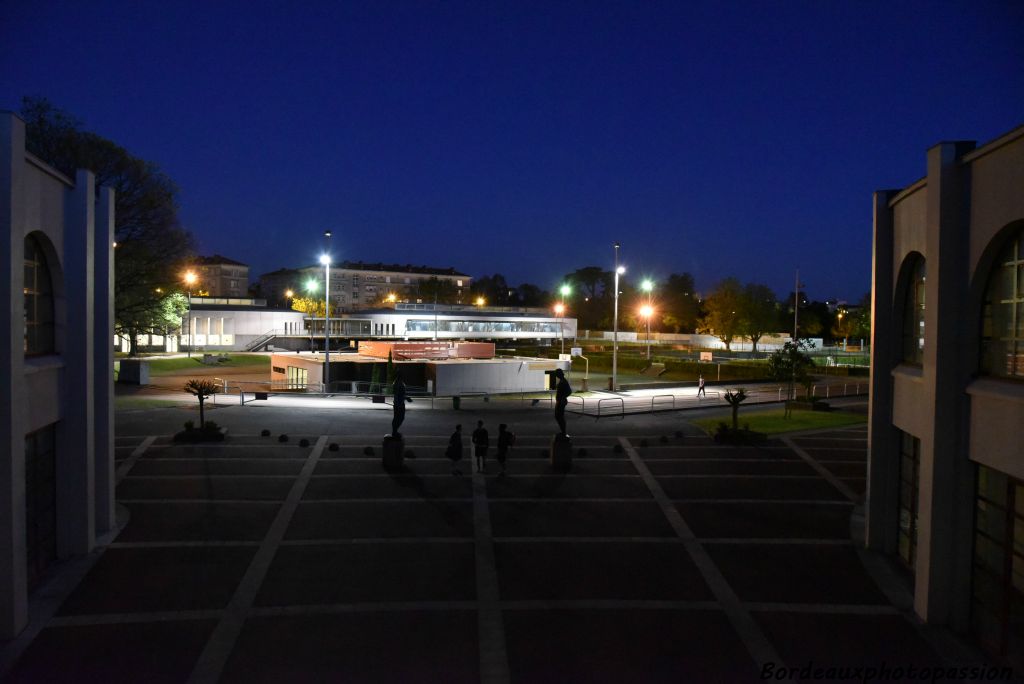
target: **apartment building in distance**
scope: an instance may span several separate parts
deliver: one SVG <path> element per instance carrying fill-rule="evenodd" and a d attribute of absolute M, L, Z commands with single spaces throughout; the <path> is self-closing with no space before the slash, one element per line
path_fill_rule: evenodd
<path fill-rule="evenodd" d="M 249 278 L 249 266 L 239 262 L 220 255 L 216 254 L 212 256 L 201 256 L 196 258 L 193 268 L 198 276 L 196 286 L 205 296 L 219 298 L 239 298 L 248 296 Z"/>
<path fill-rule="evenodd" d="M 421 285 L 435 277 L 452 295 L 455 304 L 467 303 L 471 284 L 471 277 L 452 268 L 438 268 L 419 266 L 345 261 L 330 267 L 330 296 L 333 314 L 375 308 L 388 303 L 426 303 L 419 294 Z M 285 304 L 289 290 L 296 296 L 324 297 L 325 266 L 314 265 L 295 269 L 281 269 L 259 276 L 260 294 L 270 303 Z"/>

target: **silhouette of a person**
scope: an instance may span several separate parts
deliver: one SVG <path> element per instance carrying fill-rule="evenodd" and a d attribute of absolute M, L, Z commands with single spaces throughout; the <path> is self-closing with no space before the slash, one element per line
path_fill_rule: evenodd
<path fill-rule="evenodd" d="M 461 424 L 457 424 L 454 431 L 450 437 L 448 446 L 446 450 L 446 455 L 448 459 L 452 461 L 453 467 L 452 475 L 462 475 L 461 471 L 458 467 L 458 463 L 462 458 L 462 428 Z"/>
<path fill-rule="evenodd" d="M 705 386 L 705 382 L 702 375 L 699 375 L 698 384 L 698 389 L 697 396 L 706 396 Z"/>
<path fill-rule="evenodd" d="M 508 453 L 515 440 L 515 434 L 507 430 L 507 425 L 503 423 L 499 425 L 497 449 L 497 458 L 501 469 L 499 475 L 504 475 Z"/>
<path fill-rule="evenodd" d="M 572 390 L 566 378 L 562 369 L 557 369 L 554 374 L 558 381 L 556 388 L 555 401 L 555 419 L 558 424 L 562 435 L 566 435 L 565 410 L 568 402 L 568 398 L 571 394 Z"/>
<path fill-rule="evenodd" d="M 478 419 L 477 427 L 472 434 L 471 440 L 475 447 L 474 451 L 476 459 L 477 472 L 485 472 L 486 457 L 489 446 L 489 437 L 488 432 L 483 426 L 483 421 Z"/>
<path fill-rule="evenodd" d="M 406 404 L 407 399 L 406 394 L 406 387 L 400 371 L 396 373 L 395 380 L 393 384 L 393 408 L 392 431 L 392 436 L 397 437 L 401 436 L 398 430 L 405 418 Z"/>

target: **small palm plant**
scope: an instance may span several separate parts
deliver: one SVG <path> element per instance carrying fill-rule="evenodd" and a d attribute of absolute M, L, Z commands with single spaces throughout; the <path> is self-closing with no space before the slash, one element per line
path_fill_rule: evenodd
<path fill-rule="evenodd" d="M 738 416 L 739 406 L 748 396 L 744 388 L 739 389 L 727 391 L 724 396 L 725 400 L 730 404 L 732 412 L 732 430 L 738 431 Z"/>
<path fill-rule="evenodd" d="M 204 401 L 210 396 L 218 392 L 219 387 L 214 381 L 207 379 L 190 379 L 184 386 L 185 391 L 197 397 L 199 402 L 200 416 L 200 429 L 204 428 L 206 424 L 204 417 Z"/>

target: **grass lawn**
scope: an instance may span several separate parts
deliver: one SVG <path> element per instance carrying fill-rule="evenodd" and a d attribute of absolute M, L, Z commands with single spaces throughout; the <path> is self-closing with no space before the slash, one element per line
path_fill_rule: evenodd
<path fill-rule="evenodd" d="M 744 412 L 741 406 L 739 417 L 740 428 L 748 425 L 751 430 L 768 434 L 775 434 L 803 430 L 847 426 L 866 422 L 867 417 L 863 415 L 836 411 L 831 412 L 794 410 L 788 419 L 784 418 L 784 410 L 756 411 Z M 720 422 L 731 423 L 731 417 L 727 413 L 719 418 L 707 418 L 690 421 L 709 434 L 713 434 Z"/>
<path fill-rule="evenodd" d="M 216 364 L 206 365 L 201 362 L 202 357 L 201 353 L 190 358 L 186 357 L 160 358 L 149 357 L 147 361 L 151 375 L 168 375 L 201 368 L 209 368 L 230 367 L 234 368 L 247 367 L 255 369 L 270 367 L 270 356 L 255 354 L 230 354 L 227 359 Z"/>

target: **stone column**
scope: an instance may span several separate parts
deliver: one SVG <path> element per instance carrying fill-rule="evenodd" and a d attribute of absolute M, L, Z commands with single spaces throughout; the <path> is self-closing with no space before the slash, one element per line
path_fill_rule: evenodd
<path fill-rule="evenodd" d="M 895 291 L 893 214 L 888 204 L 898 191 L 877 191 L 873 196 L 874 216 L 872 266 L 871 365 L 869 391 L 869 452 L 865 511 L 866 519 L 865 540 L 867 547 L 885 554 L 895 554 L 897 545 L 897 518 L 899 475 L 899 445 L 898 432 L 892 424 L 893 368 L 895 364 L 895 348 L 899 338 L 899 331 L 895 329 L 894 295 Z"/>
<path fill-rule="evenodd" d="M 65 363 L 62 391 L 63 402 L 62 420 L 58 423 L 56 464 L 57 476 L 57 553 L 60 558 L 87 553 L 94 547 L 95 533 L 95 422 L 94 361 L 95 345 L 94 310 L 94 265 L 95 179 L 91 172 L 78 170 L 74 189 L 66 196 L 63 262 L 67 317 L 64 348 L 60 350 Z"/>
<path fill-rule="evenodd" d="M 960 368 L 977 360 L 962 359 L 965 335 L 979 335 L 979 331 L 962 329 L 968 289 L 967 254 L 969 184 L 959 158 L 975 146 L 971 143 L 942 143 L 928 150 L 928 187 L 926 229 L 925 340 L 923 367 L 924 394 L 933 408 L 931 424 L 921 437 L 921 453 L 918 544 L 915 568 L 915 612 L 928 623 L 947 624 L 957 615 L 965 621 L 969 605 L 969 582 L 957 584 L 966 562 L 969 577 L 974 476 L 966 454 L 968 417 Z"/>
<path fill-rule="evenodd" d="M 25 537 L 25 418 L 22 392 L 24 372 L 24 325 L 23 312 L 25 191 L 24 123 L 12 114 L 3 112 L 0 116 L 0 300 L 8 303 L 0 314 L 0 376 L 7 379 L 0 383 L 0 638 L 12 638 L 27 625 L 28 613 Z"/>
<path fill-rule="evenodd" d="M 114 270 L 115 200 L 113 188 L 100 188 L 96 216 L 94 242 L 94 354 L 94 414 L 96 534 L 100 535 L 115 528 L 114 483 L 115 479 L 113 390 Z"/>

